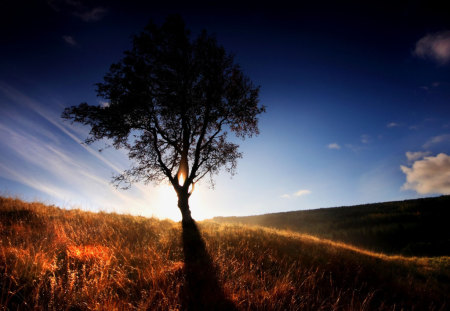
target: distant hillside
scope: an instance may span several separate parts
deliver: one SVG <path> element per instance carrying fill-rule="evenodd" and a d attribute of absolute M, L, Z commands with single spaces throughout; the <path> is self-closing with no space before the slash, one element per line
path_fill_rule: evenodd
<path fill-rule="evenodd" d="M 341 207 L 268 214 L 244 217 L 217 217 L 213 220 L 220 223 L 237 223 L 249 225 L 258 225 L 310 234 L 320 237 L 348 243 L 371 250 L 392 254 L 398 254 L 420 256 L 435 256 L 450 255 L 450 196 L 442 196 L 440 197 L 391 202 Z"/>
<path fill-rule="evenodd" d="M 345 245 L 301 234 L 258 227 L 218 224 L 214 222 L 200 222 L 199 226 L 202 242 L 195 247 L 193 235 L 186 235 L 179 223 L 148 218 L 114 214 L 84 212 L 77 210 L 62 210 L 57 207 L 0 197 L 0 310 L 253 310 L 444 310 L 449 307 L 450 277 L 450 257 L 410 258 L 372 253 Z M 205 307 L 204 303 L 210 302 L 213 296 L 228 304 Z M 196 297 L 196 308 L 192 308 L 192 297 Z"/>

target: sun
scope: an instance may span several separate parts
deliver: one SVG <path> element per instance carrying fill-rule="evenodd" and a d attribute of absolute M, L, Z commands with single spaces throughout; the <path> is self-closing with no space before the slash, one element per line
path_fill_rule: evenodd
<path fill-rule="evenodd" d="M 175 221 L 181 221 L 181 214 L 177 206 L 177 196 L 175 191 L 172 186 L 166 183 L 163 183 L 156 187 L 156 199 L 154 205 L 155 210 L 158 211 L 158 217 L 163 219 L 168 218 Z"/>
<path fill-rule="evenodd" d="M 180 210 L 178 208 L 178 201 L 176 193 L 172 186 L 168 183 L 162 183 L 155 188 L 155 194 L 156 198 L 153 198 L 153 206 L 155 211 L 157 211 L 157 217 L 163 219 L 167 218 L 176 221 L 181 221 L 182 218 Z M 203 191 L 202 187 L 195 187 L 195 188 L 189 200 L 190 209 L 194 216 L 196 211 L 201 213 L 197 218 L 199 219 L 205 217 L 201 217 L 205 199 L 203 195 L 202 196 Z"/>

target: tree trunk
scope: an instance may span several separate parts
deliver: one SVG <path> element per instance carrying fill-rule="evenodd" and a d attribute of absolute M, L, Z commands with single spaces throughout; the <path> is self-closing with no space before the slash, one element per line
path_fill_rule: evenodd
<path fill-rule="evenodd" d="M 193 223 L 193 219 L 192 219 L 188 201 L 190 196 L 189 193 L 185 192 L 183 190 L 177 193 L 178 199 L 178 206 L 182 214 L 182 221 L 183 225 L 189 224 Z"/>

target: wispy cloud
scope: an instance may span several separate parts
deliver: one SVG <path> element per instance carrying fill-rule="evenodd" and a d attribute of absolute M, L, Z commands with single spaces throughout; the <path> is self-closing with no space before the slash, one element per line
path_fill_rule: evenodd
<path fill-rule="evenodd" d="M 13 101 L 20 105 L 26 106 L 30 111 L 33 111 L 39 115 L 43 118 L 49 123 L 53 125 L 92 155 L 112 169 L 117 173 L 121 173 L 124 169 L 113 163 L 100 154 L 97 151 L 83 143 L 83 139 L 82 139 L 75 135 L 71 128 L 69 127 L 70 123 L 62 123 L 59 115 L 50 112 L 46 109 L 42 107 L 39 103 L 8 85 L 4 83 L 0 82 L 0 91 L 8 97 Z"/>
<path fill-rule="evenodd" d="M 366 134 L 362 134 L 360 138 L 361 138 L 361 142 L 364 144 L 368 144 L 370 141 L 370 136 Z"/>
<path fill-rule="evenodd" d="M 406 181 L 402 188 L 405 190 L 413 190 L 421 194 L 450 194 L 450 156 L 444 153 L 441 153 L 436 156 L 430 156 L 414 162 L 412 167 L 401 166 L 401 170 L 406 174 Z"/>
<path fill-rule="evenodd" d="M 450 142 L 450 134 L 445 134 L 441 135 L 435 136 L 429 139 L 423 146 L 426 149 L 430 148 L 431 146 L 443 143 Z"/>
<path fill-rule="evenodd" d="M 364 149 L 363 147 L 352 144 L 345 144 L 345 147 L 356 153 L 360 152 L 363 148 Z"/>
<path fill-rule="evenodd" d="M 93 7 L 95 8 L 79 11 L 81 12 L 74 12 L 73 15 L 80 18 L 81 19 L 86 22 L 92 22 L 97 21 L 101 19 L 106 15 L 107 11 L 108 10 L 103 7 Z"/>
<path fill-rule="evenodd" d="M 298 197 L 300 196 L 307 195 L 311 193 L 311 191 L 306 189 L 301 189 L 294 193 L 294 196 Z"/>
<path fill-rule="evenodd" d="M 423 158 L 430 155 L 432 153 L 428 151 L 422 151 L 412 152 L 408 151 L 407 153 L 406 151 L 406 155 L 408 162 L 413 162 L 415 161 Z"/>
<path fill-rule="evenodd" d="M 66 35 L 62 36 L 62 37 L 65 43 L 71 46 L 77 46 L 77 42 L 76 41 L 73 37 L 68 35 Z"/>
<path fill-rule="evenodd" d="M 105 7 L 100 5 L 96 5 L 96 1 L 70 0 L 47 0 L 47 2 L 55 11 L 60 12 L 67 12 L 76 17 L 86 22 L 93 22 L 101 20 L 107 13 L 109 11 Z"/>
<path fill-rule="evenodd" d="M 11 166 L 0 163 L 0 176 L 7 179 L 13 180 L 17 182 L 39 191 L 46 194 L 50 195 L 51 197 L 58 198 L 63 200 L 68 198 L 71 194 L 64 189 L 57 186 L 53 184 L 49 184 L 40 178 L 37 179 L 31 176 L 27 176 L 18 171 L 11 168 Z"/>
<path fill-rule="evenodd" d="M 118 211 L 127 205 L 133 208 L 149 205 L 143 199 L 142 195 L 137 195 L 136 190 L 133 196 L 128 193 L 118 190 L 110 185 L 107 175 L 109 171 L 107 167 L 89 159 L 81 153 L 61 145 L 59 146 L 52 143 L 47 143 L 46 139 L 29 130 L 25 133 L 16 131 L 13 127 L 1 124 L 0 129 L 0 143 L 8 148 L 9 152 L 14 155 L 14 159 L 2 158 L 2 169 L 0 173 L 2 177 L 16 181 L 50 196 L 64 201 L 68 200 L 72 201 L 81 196 L 105 209 L 112 208 Z"/>
<path fill-rule="evenodd" d="M 137 184 L 128 191 L 118 190 L 109 183 L 112 171 L 119 172 L 129 165 L 125 156 L 119 157 L 106 157 L 89 146 L 84 145 L 68 121 L 63 123 L 58 114 L 50 112 L 46 107 L 12 87 L 0 81 L 0 95 L 7 99 L 0 108 L 0 176 L 6 179 L 15 181 L 49 196 L 62 202 L 71 202 L 81 205 L 85 208 L 89 208 L 151 216 L 155 215 L 161 217 L 172 217 L 178 213 L 166 208 L 167 200 L 165 193 L 160 193 L 159 188 Z M 17 110 L 6 108 L 7 104 Z M 176 201 L 173 206 L 176 210 Z"/>
<path fill-rule="evenodd" d="M 280 196 L 280 197 L 284 199 L 288 199 L 302 196 L 307 195 L 311 193 L 311 191 L 306 189 L 301 189 L 291 194 L 287 194 L 287 193 Z"/>
<path fill-rule="evenodd" d="M 330 149 L 334 149 L 338 150 L 342 148 L 341 147 L 338 143 L 331 143 L 327 146 L 329 150 Z"/>
<path fill-rule="evenodd" d="M 399 127 L 401 125 L 395 122 L 391 122 L 387 124 L 386 127 L 389 128 Z"/>
<path fill-rule="evenodd" d="M 426 59 L 430 59 L 441 65 L 446 64 L 450 61 L 450 31 L 444 31 L 435 33 L 432 34 L 428 34 L 420 39 L 416 44 L 413 54 L 418 57 Z"/>
<path fill-rule="evenodd" d="M 425 91 L 430 92 L 439 87 L 443 85 L 448 84 L 439 81 L 435 81 L 428 85 L 423 85 L 419 87 L 421 89 Z"/>
<path fill-rule="evenodd" d="M 434 86 L 435 88 L 440 86 L 444 83 L 437 81 L 436 81 L 431 84 L 433 88 Z"/>

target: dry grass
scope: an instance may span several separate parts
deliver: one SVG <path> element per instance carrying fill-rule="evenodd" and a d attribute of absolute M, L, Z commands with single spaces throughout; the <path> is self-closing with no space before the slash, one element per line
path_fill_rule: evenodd
<path fill-rule="evenodd" d="M 180 223 L 113 214 L 83 212 L 78 210 L 65 210 L 37 203 L 26 203 L 16 199 L 0 198 L 0 306 L 7 309 L 78 310 L 177 310 L 186 308 L 183 302 L 186 291 L 186 275 Z M 412 258 L 371 253 L 343 244 L 294 233 L 261 228 L 203 222 L 199 227 L 212 261 L 217 268 L 217 280 L 227 297 L 240 310 L 443 310 L 448 308 L 450 271 L 450 257 Z"/>

